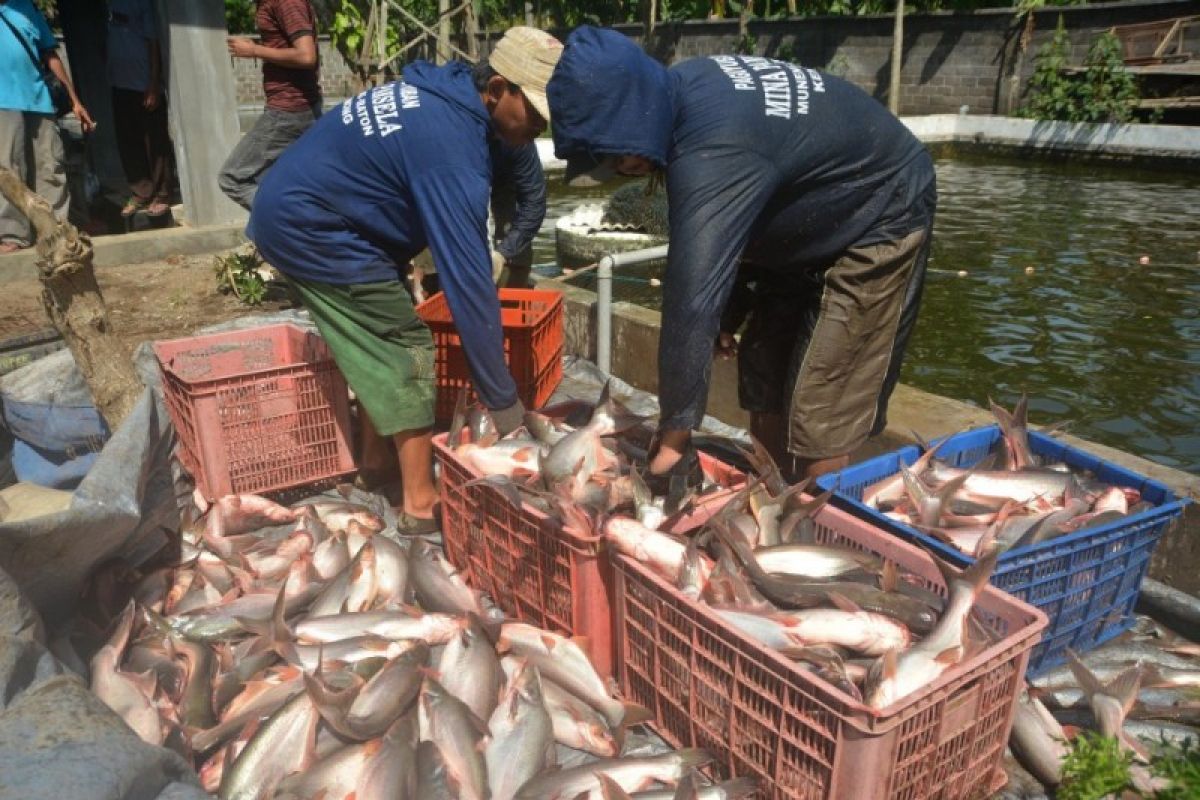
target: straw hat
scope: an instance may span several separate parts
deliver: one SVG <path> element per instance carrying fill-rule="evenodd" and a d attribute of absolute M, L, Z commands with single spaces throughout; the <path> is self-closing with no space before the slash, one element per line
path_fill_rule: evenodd
<path fill-rule="evenodd" d="M 536 28 L 519 26 L 509 28 L 495 46 L 488 59 L 490 66 L 501 76 L 520 87 L 534 109 L 549 123 L 550 113 L 546 93 L 546 88 L 564 47 L 556 38 Z"/>

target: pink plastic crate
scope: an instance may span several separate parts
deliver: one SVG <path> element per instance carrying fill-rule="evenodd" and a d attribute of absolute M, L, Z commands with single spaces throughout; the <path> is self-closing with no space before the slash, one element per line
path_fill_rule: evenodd
<path fill-rule="evenodd" d="M 704 605 L 690 600 L 645 566 L 618 555 L 614 561 L 613 612 L 615 616 L 618 685 L 626 699 L 651 709 L 653 728 L 675 747 L 702 747 L 712 752 L 725 775 L 758 778 L 761 797 L 771 800 L 968 800 L 990 796 L 1007 782 L 1001 764 L 1030 653 L 1048 622 L 1045 614 L 989 585 L 975 607 L 999 638 L 986 649 L 944 673 L 926 688 L 881 711 L 869 708 L 770 649 L 743 635 Z M 869 551 L 918 576 L 922 586 L 945 596 L 945 587 L 929 555 L 840 510 L 828 506 L 816 515 L 817 541 Z"/>
<path fill-rule="evenodd" d="M 611 605 L 612 591 L 612 566 L 601 543 L 590 539 L 582 532 L 564 526 L 527 504 L 515 509 L 493 486 L 482 484 L 468 487 L 466 483 L 483 476 L 461 460 L 446 446 L 446 433 L 434 438 L 435 456 L 441 467 L 440 492 L 442 505 L 443 543 L 449 561 L 465 573 L 473 586 L 489 593 L 505 612 L 536 626 L 588 639 L 591 658 L 604 678 L 613 674 L 615 653 Z M 701 466 L 712 481 L 726 488 L 744 485 L 745 476 L 733 468 L 701 452 Z M 702 510 L 721 503 L 730 491 L 718 491 L 701 500 L 696 511 L 679 520 L 674 532 L 689 532 L 708 517 Z"/>
<path fill-rule="evenodd" d="M 349 405 L 347 387 L 322 338 L 293 325 L 281 324 L 154 343 L 154 349 L 162 370 L 164 399 L 178 434 L 178 457 L 209 500 L 231 493 L 260 493 L 292 488 L 352 473 L 356 469 L 349 441 Z"/>

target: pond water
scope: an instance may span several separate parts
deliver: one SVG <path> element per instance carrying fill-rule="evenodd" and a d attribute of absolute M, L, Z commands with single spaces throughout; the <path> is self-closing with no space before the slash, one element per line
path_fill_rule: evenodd
<path fill-rule="evenodd" d="M 1070 432 L 1184 470 L 1200 473 L 1200 177 L 1193 174 L 1146 172 L 1125 168 L 959 156 L 937 159 L 940 201 L 922 311 L 901 378 L 906 384 L 987 408 L 988 396 L 1011 407 L 1023 391 L 1030 396 L 1030 420 L 1040 424 L 1070 420 Z M 554 219 L 583 202 L 601 202 L 611 190 L 568 190 L 552 175 L 548 217 L 535 243 L 535 262 L 554 262 Z M 645 275 L 630 273 L 615 285 L 616 298 L 657 306 L 657 291 L 649 287 Z"/>

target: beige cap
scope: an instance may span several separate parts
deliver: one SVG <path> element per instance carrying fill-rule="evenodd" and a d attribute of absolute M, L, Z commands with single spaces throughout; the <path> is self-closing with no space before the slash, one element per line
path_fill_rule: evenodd
<path fill-rule="evenodd" d="M 532 106 L 549 123 L 550 117 L 546 89 L 563 49 L 562 43 L 548 33 L 532 27 L 520 26 L 509 28 L 496 44 L 489 57 L 489 64 L 499 75 L 520 87 Z"/>

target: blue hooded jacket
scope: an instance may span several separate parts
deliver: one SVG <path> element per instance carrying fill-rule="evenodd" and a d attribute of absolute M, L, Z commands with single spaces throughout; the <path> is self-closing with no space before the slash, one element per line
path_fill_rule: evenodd
<path fill-rule="evenodd" d="M 713 344 L 742 259 L 779 275 L 826 268 L 849 247 L 897 240 L 930 224 L 936 202 L 932 161 L 921 143 L 887 109 L 854 85 L 814 69 L 760 57 L 722 56 L 693 59 L 666 69 L 619 32 L 583 27 L 570 36 L 548 88 L 556 156 L 638 154 L 666 168 L 671 243 L 663 292 L 663 332 L 659 353 L 660 425 L 665 429 L 690 429 L 701 423 L 708 391 Z"/>
<path fill-rule="evenodd" d="M 490 409 L 508 408 L 517 402 L 516 386 L 505 363 L 499 302 L 493 281 L 486 229 L 491 173 L 489 142 L 490 119 L 466 65 L 456 62 L 439 68 L 421 61 L 405 67 L 405 80 L 370 89 L 322 116 L 305 135 L 289 147 L 267 173 L 256 194 L 247 232 L 267 261 L 288 276 L 339 285 L 397 280 L 400 266 L 429 246 L 480 397 Z"/>

